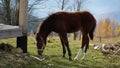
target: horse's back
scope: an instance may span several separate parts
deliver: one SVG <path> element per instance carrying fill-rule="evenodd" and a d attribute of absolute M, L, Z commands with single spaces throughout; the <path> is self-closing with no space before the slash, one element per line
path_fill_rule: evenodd
<path fill-rule="evenodd" d="M 85 29 L 89 27 L 90 27 L 90 24 L 92 27 L 92 23 L 93 24 L 95 20 L 91 13 L 87 11 L 81 11 L 77 12 L 59 12 L 55 13 L 56 15 L 56 19 L 55 26 L 57 30 L 58 28 L 60 32 L 62 30 L 63 32 L 63 30 L 67 32 L 68 33 L 76 32 L 76 31 L 80 30 L 85 31 L 82 29 Z"/>
<path fill-rule="evenodd" d="M 88 21 L 90 22 L 91 21 L 95 21 L 95 20 L 94 16 L 90 13 L 91 12 L 85 11 L 71 12 L 62 12 L 64 11 L 55 13 L 56 17 L 56 21 L 57 20 L 61 22 L 62 20 L 62 22 L 70 24 L 72 23 L 76 24 L 74 23 L 80 23 Z M 58 21 L 58 23 L 59 23 L 59 22 Z"/>
<path fill-rule="evenodd" d="M 55 27 L 56 29 L 54 30 L 58 30 L 62 32 L 66 32 L 69 33 L 77 31 L 75 30 L 78 29 L 76 30 L 80 29 L 76 27 L 79 27 L 79 21 L 78 23 L 79 16 L 80 15 L 69 12 L 57 12 L 56 15 Z"/>

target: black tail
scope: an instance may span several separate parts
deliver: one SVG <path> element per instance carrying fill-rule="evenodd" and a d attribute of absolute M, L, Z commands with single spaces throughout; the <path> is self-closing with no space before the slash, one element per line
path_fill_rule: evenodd
<path fill-rule="evenodd" d="M 94 34 L 93 34 L 96 26 L 96 22 L 90 31 L 89 34 L 90 39 L 93 40 L 94 36 Z"/>

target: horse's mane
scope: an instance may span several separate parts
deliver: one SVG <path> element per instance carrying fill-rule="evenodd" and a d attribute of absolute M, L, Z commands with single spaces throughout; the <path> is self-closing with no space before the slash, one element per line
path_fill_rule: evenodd
<path fill-rule="evenodd" d="M 40 32 L 39 31 L 42 23 L 42 21 L 38 26 L 36 30 L 36 34 Z"/>
<path fill-rule="evenodd" d="M 52 22 L 54 18 L 55 19 L 56 14 L 53 13 L 51 14 L 42 21 L 39 25 L 36 31 L 36 33 L 40 33 L 39 32 L 41 28 L 41 26 L 44 26 L 42 25 L 46 23 L 44 22 L 50 22 L 50 19 Z"/>

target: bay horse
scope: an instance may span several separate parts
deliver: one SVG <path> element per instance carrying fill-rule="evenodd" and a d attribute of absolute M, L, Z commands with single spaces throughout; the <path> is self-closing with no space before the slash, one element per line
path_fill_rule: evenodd
<path fill-rule="evenodd" d="M 72 57 L 71 51 L 69 47 L 69 41 L 68 43 L 67 33 L 72 33 L 80 30 L 81 31 L 83 36 L 82 37 L 82 45 L 78 53 L 74 59 L 75 60 L 79 58 L 83 48 L 85 47 L 85 51 L 83 59 L 85 59 L 86 56 L 88 51 L 87 51 L 89 47 L 89 36 L 91 40 L 93 40 L 95 27 L 96 27 L 96 21 L 94 17 L 91 13 L 87 11 L 71 12 L 66 12 L 60 11 L 62 12 L 57 12 L 53 14 L 52 14 L 46 18 L 38 28 L 36 34 L 36 38 L 37 44 L 38 54 L 41 55 L 42 55 L 44 49 L 46 45 L 46 41 L 47 37 L 52 31 L 58 33 L 59 36 L 62 44 L 63 52 L 63 57 L 65 57 L 66 52 L 66 48 L 67 48 L 69 59 L 70 60 L 72 60 L 71 55 Z"/>

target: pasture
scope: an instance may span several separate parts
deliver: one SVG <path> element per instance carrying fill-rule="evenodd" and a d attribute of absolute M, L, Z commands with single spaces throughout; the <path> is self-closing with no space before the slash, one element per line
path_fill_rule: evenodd
<path fill-rule="evenodd" d="M 35 41 L 34 37 L 30 37 L 32 36 L 28 37 L 28 54 L 17 54 L 5 51 L 0 51 L 0 68 L 119 68 L 120 66 L 120 57 L 112 55 L 103 55 L 101 52 L 101 50 L 94 50 L 92 46 L 90 46 L 89 52 L 87 57 L 86 60 L 81 60 L 81 59 L 83 55 L 82 53 L 82 56 L 78 59 L 80 60 L 74 61 L 70 61 L 69 62 L 68 57 L 67 53 L 65 58 L 62 58 L 62 47 L 60 41 L 58 37 L 53 37 L 49 39 L 51 40 L 48 40 L 48 42 L 44 51 L 43 56 L 39 56 L 37 53 L 37 49 L 34 41 Z M 72 59 L 74 59 L 74 58 L 79 50 L 79 49 L 81 45 L 81 39 L 80 41 L 78 40 L 73 40 L 69 38 L 69 41 L 72 54 Z M 104 38 L 102 39 L 102 43 L 111 43 L 120 42 L 120 37 L 115 37 L 117 38 Z M 2 42 L 10 44 L 16 47 L 16 43 L 15 40 L 17 39 L 13 38 L 9 38 L 11 39 L 1 39 L 0 42 L 1 44 Z M 99 43 L 99 39 L 97 38 L 95 38 L 94 41 L 90 41 L 90 43 Z"/>

